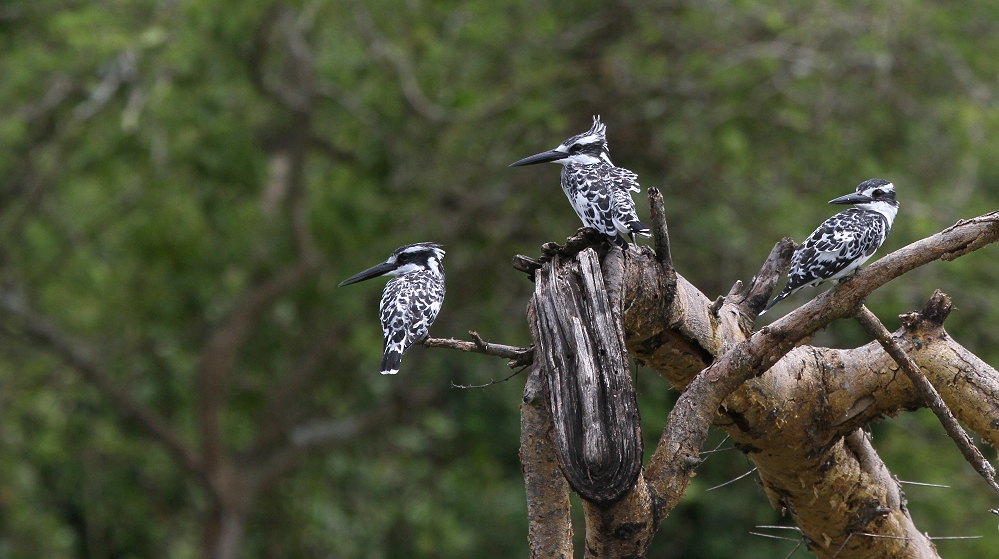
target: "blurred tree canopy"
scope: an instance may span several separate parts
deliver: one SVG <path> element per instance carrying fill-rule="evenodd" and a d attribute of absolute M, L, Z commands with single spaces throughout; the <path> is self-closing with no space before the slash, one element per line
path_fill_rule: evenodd
<path fill-rule="evenodd" d="M 555 167 L 511 173 L 505 165 L 583 130 L 600 113 L 617 163 L 664 192 L 676 267 L 705 293 L 724 294 L 736 279 L 748 279 L 782 235 L 800 240 L 835 209 L 824 203 L 876 175 L 895 182 L 902 208 L 884 252 L 999 206 L 999 5 L 994 2 L 699 1 L 625 2 L 402 1 L 0 0 L 0 557 L 196 557 L 226 527 L 226 506 L 240 512 L 237 548 L 244 557 L 521 557 L 528 554 L 523 486 L 517 455 L 521 378 L 484 389 L 455 389 L 507 375 L 502 362 L 481 356 L 413 348 L 396 379 L 379 376 L 378 282 L 339 290 L 335 284 L 409 242 L 436 241 L 447 247 L 448 298 L 431 335 L 460 337 L 471 328 L 497 343 L 528 344 L 524 308 L 533 286 L 509 266 L 510 257 L 572 234 L 579 223 L 559 190 Z M 906 487 L 914 521 L 933 536 L 985 536 L 978 540 L 937 542 L 944 556 L 999 557 L 987 490 L 926 411 L 873 425 L 874 445 L 900 478 L 952 488 Z M 707 492 L 712 487 L 751 469 L 737 451 L 714 455 L 654 541 L 650 557 L 774 557 L 794 544 L 751 536 L 754 526 L 782 521 L 750 478 Z M 951 335 L 994 366 L 999 363 L 999 272 L 994 249 L 919 269 L 873 294 L 867 304 L 883 318 L 921 307 L 935 287 L 950 293 L 958 309 L 947 322 Z M 675 395 L 652 373 L 636 371 L 648 449 L 652 447 Z M 839 347 L 868 341 L 858 326 L 845 323 L 832 325 L 815 343 Z M 784 303 L 785 311 L 815 294 L 809 290 Z M 156 425 L 177 436 L 172 448 Z"/>

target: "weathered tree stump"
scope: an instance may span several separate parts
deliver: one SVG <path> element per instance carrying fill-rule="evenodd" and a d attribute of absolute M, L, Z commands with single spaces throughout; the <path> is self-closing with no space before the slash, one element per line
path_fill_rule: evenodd
<path fill-rule="evenodd" d="M 571 258 L 557 255 L 537 272 L 534 301 L 538 322 L 536 363 L 540 364 L 553 424 L 552 434 L 560 466 L 571 487 L 583 498 L 597 504 L 612 504 L 633 487 L 641 471 L 643 455 L 639 413 L 631 380 L 619 300 L 613 301 L 605 284 L 598 255 L 591 247 Z"/>

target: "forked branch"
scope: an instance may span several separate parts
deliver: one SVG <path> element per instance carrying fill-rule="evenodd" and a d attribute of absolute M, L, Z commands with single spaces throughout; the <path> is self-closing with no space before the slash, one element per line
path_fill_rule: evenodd
<path fill-rule="evenodd" d="M 450 338 L 427 338 L 419 343 L 429 348 L 442 348 L 475 353 L 509 359 L 508 367 L 513 368 L 530 365 L 533 361 L 534 351 L 533 347 L 524 348 L 487 342 L 475 331 L 468 331 L 474 341 L 467 341 Z"/>
<path fill-rule="evenodd" d="M 802 376 L 828 379 L 829 373 L 816 369 L 831 366 L 821 354 L 839 351 L 798 345 L 803 340 L 836 319 L 848 317 L 863 298 L 890 280 L 934 260 L 955 258 L 999 240 L 999 211 L 957 225 L 890 254 L 771 325 L 754 333 L 743 322 L 752 321 L 782 272 L 791 242 L 778 243 L 766 266 L 746 290 L 735 287 L 713 314 L 711 301 L 680 276 L 665 277 L 657 254 L 647 248 L 625 252 L 618 288 L 623 295 L 624 323 L 630 353 L 641 363 L 654 368 L 685 391 L 676 404 L 652 459 L 635 487 L 649 490 L 650 500 L 631 498 L 631 492 L 609 507 L 586 507 L 587 525 L 587 549 L 595 555 L 626 549 L 642 551 L 659 523 L 686 492 L 710 424 L 722 425 L 740 440 L 758 466 L 773 504 L 790 510 L 810 537 L 809 547 L 821 557 L 849 558 L 894 549 L 911 549 L 919 558 L 936 556 L 931 546 L 922 541 L 903 508 L 880 460 L 855 437 L 849 445 L 842 438 L 872 418 L 919 404 L 904 393 L 906 384 L 895 382 L 889 387 L 897 400 L 879 401 L 885 391 L 849 394 L 865 383 L 855 382 L 843 387 L 845 400 L 825 401 L 821 423 L 812 423 L 807 457 L 801 465 L 816 471 L 800 472 L 817 483 L 840 478 L 849 486 L 806 487 L 801 495 L 782 477 L 791 456 L 781 457 L 789 445 L 799 443 L 785 426 L 801 415 L 780 415 L 784 407 L 804 406 L 808 398 L 788 400 L 784 389 L 800 385 Z M 806 518 L 816 499 L 833 504 L 845 494 L 872 497 L 870 507 Z M 616 529 L 614 518 L 653 518 L 655 522 L 627 533 Z M 772 368 L 778 376 L 761 384 L 753 379 Z M 794 349 L 793 365 L 773 367 Z M 856 361 L 856 367 L 872 367 L 870 358 Z M 752 391 L 740 390 L 749 380 L 758 387 Z M 758 400 L 766 394 L 774 400 L 765 406 Z M 752 446 L 765 443 L 767 456 Z M 861 534 L 880 534 L 877 538 L 850 537 Z M 776 412 L 779 422 L 773 425 L 768 417 Z M 808 390 L 827 390 L 820 383 Z M 874 351 L 866 347 L 853 350 L 862 353 Z M 687 377 L 692 366 L 701 372 Z M 834 470 L 824 470 L 827 458 Z"/>
<path fill-rule="evenodd" d="M 861 304 L 856 309 L 853 316 L 866 332 L 876 339 L 901 368 L 926 404 L 938 418 L 948 434 L 958 447 L 965 458 L 998 494 L 999 488 L 995 479 L 995 469 L 984 457 L 953 415 L 937 391 L 920 370 L 918 365 L 908 356 L 895 339 L 879 320 L 865 305 Z"/>

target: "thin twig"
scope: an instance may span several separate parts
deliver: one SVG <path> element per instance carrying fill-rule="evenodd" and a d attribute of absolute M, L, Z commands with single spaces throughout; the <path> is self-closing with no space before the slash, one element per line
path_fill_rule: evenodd
<path fill-rule="evenodd" d="M 426 338 L 420 343 L 426 347 L 452 349 L 465 352 L 470 352 L 510 359 L 508 366 L 512 368 L 527 366 L 533 362 L 534 352 L 533 346 L 526 348 L 486 342 L 474 331 L 469 331 L 470 336 L 474 339 L 471 342 L 449 338 Z"/>
<path fill-rule="evenodd" d="M 756 471 L 758 469 L 755 467 L 747 472 L 733 479 L 721 484 L 708 489 L 705 491 L 711 491 L 730 484 L 748 476 Z"/>
<path fill-rule="evenodd" d="M 932 409 L 951 438 L 961 451 L 965 458 L 998 494 L 999 486 L 995 479 L 995 469 L 984 457 L 964 430 L 957 421 L 937 391 L 922 373 L 916 363 L 904 351 L 895 339 L 874 314 L 861 303 L 855 308 L 853 316 L 869 334 L 876 338 L 885 350 L 895 361 L 907 376 L 928 406 Z"/>
<path fill-rule="evenodd" d="M 727 447 L 718 449 L 718 448 L 712 450 L 706 451 L 702 451 L 699 455 L 712 454 L 719 452 L 722 452 L 734 450 L 738 450 L 736 446 Z"/>
<path fill-rule="evenodd" d="M 834 554 L 832 555 L 831 559 L 835 559 L 839 554 L 855 533 L 851 533 L 849 534 L 848 534 L 844 541 Z"/>
<path fill-rule="evenodd" d="M 794 530 L 800 532 L 801 530 L 799 527 L 795 526 L 768 525 L 757 525 L 756 528 L 765 529 L 775 529 Z"/>
<path fill-rule="evenodd" d="M 796 542 L 800 542 L 802 538 L 793 538 L 785 537 L 750 531 L 749 534 L 757 536 L 764 537 L 781 540 Z"/>
<path fill-rule="evenodd" d="M 805 541 L 803 537 L 798 543 L 784 559 L 789 559 L 801 546 Z"/>
<path fill-rule="evenodd" d="M 874 534 L 861 532 L 857 532 L 852 535 L 865 536 L 875 538 L 891 539 L 904 540 L 908 540 L 912 538 L 905 536 L 899 536 L 883 534 Z"/>
<path fill-rule="evenodd" d="M 937 484 L 918 482 L 906 481 L 900 480 L 896 478 L 896 481 L 901 484 L 913 485 L 922 486 L 944 488 L 952 488 L 948 485 Z"/>
<path fill-rule="evenodd" d="M 710 455 L 717 452 L 731 450 L 735 449 L 737 447 L 728 447 L 723 449 L 719 448 L 730 438 L 730 435 L 726 435 L 718 444 L 714 449 L 707 451 L 703 451 L 699 454 L 702 456 L 706 454 Z M 706 458 L 700 462 L 702 465 Z"/>
<path fill-rule="evenodd" d="M 509 380 L 523 372 L 528 367 L 525 365 L 508 376 L 500 380 L 492 380 L 488 383 L 480 385 L 463 385 L 451 383 L 452 388 L 467 389 L 473 389 L 486 388 Z"/>
<path fill-rule="evenodd" d="M 939 536 L 935 537 L 926 535 L 926 538 L 930 540 L 958 540 L 979 539 L 985 536 Z M 858 532 L 854 535 L 865 536 L 875 538 L 906 540 L 911 538 L 904 536 L 898 536 Z"/>

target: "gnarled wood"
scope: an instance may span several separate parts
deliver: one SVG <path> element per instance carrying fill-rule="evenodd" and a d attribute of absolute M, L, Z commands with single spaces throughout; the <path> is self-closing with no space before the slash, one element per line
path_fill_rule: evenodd
<path fill-rule="evenodd" d="M 765 329 L 751 332 L 759 301 L 767 299 L 779 274 L 774 263 L 787 253 L 787 245 L 775 247 L 768 264 L 746 290 L 737 283 L 728 296 L 713 302 L 673 271 L 662 266 L 651 249 L 630 250 L 603 263 L 609 292 L 622 294 L 624 335 L 629 349 L 638 362 L 654 368 L 684 392 L 674 409 L 653 458 L 631 491 L 609 506 L 586 505 L 588 557 L 641 556 L 659 522 L 683 496 L 696 465 L 708 425 L 721 425 L 757 465 L 760 477 L 774 506 L 789 511 L 801 528 L 810 549 L 822 558 L 899 557 L 937 557 L 931 542 L 916 529 L 903 506 L 901 492 L 858 428 L 878 417 L 921 406 L 922 399 L 877 342 L 847 351 L 797 345 L 836 318 L 846 318 L 865 296 L 891 279 L 933 260 L 955 258 L 999 239 L 999 211 L 954 226 L 888 255 Z M 946 314 L 934 297 L 923 311 L 903 316 L 904 331 L 894 335 L 961 421 L 994 445 L 999 439 L 999 375 L 947 336 L 941 325 Z M 562 264 L 553 258 L 548 273 Z M 538 320 L 541 331 L 551 325 Z"/>
<path fill-rule="evenodd" d="M 947 433 L 959 448 L 966 459 L 983 478 L 999 493 L 999 487 L 995 479 L 995 468 L 989 464 L 968 435 L 960 425 L 936 390 L 929 381 L 921 372 L 918 365 L 905 352 L 876 316 L 865 305 L 861 305 L 854 311 L 854 317 L 870 335 L 874 336 L 877 340 L 892 357 L 909 379 L 927 407 L 931 409 L 938 418 Z M 939 289 L 934 295 L 940 294 Z"/>
<path fill-rule="evenodd" d="M 534 302 L 537 319 L 537 362 L 541 368 L 546 385 L 556 450 L 565 477 L 581 497 L 596 503 L 612 503 L 633 487 L 641 469 L 643 450 L 637 405 L 632 385 L 619 314 L 612 306 L 596 252 L 587 248 L 572 259 L 557 255 L 537 272 Z"/>

